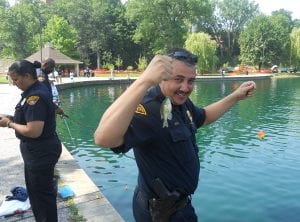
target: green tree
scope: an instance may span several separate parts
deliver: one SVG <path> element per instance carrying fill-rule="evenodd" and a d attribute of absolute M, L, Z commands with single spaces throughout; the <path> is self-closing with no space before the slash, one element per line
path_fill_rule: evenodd
<path fill-rule="evenodd" d="M 5 30 L 5 26 L 6 14 L 8 6 L 9 6 L 7 1 L 3 0 L 0 0 L 0 57 L 3 53 L 1 52 L 4 50 L 6 43 L 4 40 L 5 38 L 6 33 Z"/>
<path fill-rule="evenodd" d="M 295 19 L 293 22 L 293 27 L 296 28 L 300 28 L 300 19 Z"/>
<path fill-rule="evenodd" d="M 294 28 L 291 33 L 290 35 L 291 43 L 291 48 L 290 61 L 290 65 L 291 65 L 295 66 L 300 67 L 300 28 Z"/>
<path fill-rule="evenodd" d="M 192 52 L 198 56 L 198 62 L 197 67 L 199 72 L 200 71 L 202 75 L 205 72 L 212 70 L 215 66 L 217 62 L 217 58 L 215 54 L 216 52 L 216 46 L 217 48 L 216 42 L 211 39 L 211 36 L 205 33 L 193 33 L 188 36 L 188 37 L 185 43 L 185 48 Z"/>
<path fill-rule="evenodd" d="M 210 0 L 210 7 L 213 12 L 210 17 L 198 15 L 197 21 L 194 27 L 196 32 L 204 32 L 210 34 L 217 44 L 217 53 L 219 60 L 219 65 L 226 63 L 229 63 L 233 65 L 237 64 L 237 59 L 239 55 L 239 46 L 237 41 L 239 37 L 240 33 L 244 28 L 247 23 L 257 15 L 258 11 L 258 5 L 253 2 L 255 1 L 243 0 Z"/>
<path fill-rule="evenodd" d="M 225 0 L 218 2 L 216 13 L 217 34 L 221 34 L 223 49 L 225 50 L 228 62 L 232 64 L 236 62 L 236 59 L 239 54 L 238 38 L 241 32 L 244 28 L 247 23 L 257 15 L 258 11 L 258 5 L 254 1 L 244 0 Z"/>
<path fill-rule="evenodd" d="M 284 59 L 281 55 L 285 55 L 286 57 L 287 44 L 289 44 L 289 34 L 288 30 L 285 26 L 284 17 L 280 16 L 270 16 L 260 15 L 253 19 L 242 33 L 239 39 L 240 48 L 241 52 L 240 59 L 243 64 L 257 65 L 259 69 L 263 66 L 270 66 L 274 64 L 280 64 L 283 60 L 286 61 L 288 57 Z"/>
<path fill-rule="evenodd" d="M 79 36 L 79 40 L 77 46 L 83 61 L 88 64 L 91 63 L 98 67 L 105 63 L 113 63 L 114 61 L 110 60 L 106 60 L 119 56 L 123 59 L 125 65 L 133 63 L 138 56 L 138 50 L 139 48 L 131 39 L 133 27 L 129 24 L 125 18 L 125 8 L 120 0 L 76 0 L 72 1 L 66 0 L 55 0 L 52 5 L 52 13 L 58 15 L 67 19 L 69 23 L 73 25 L 77 31 Z M 112 55 L 111 57 L 107 57 L 108 53 Z"/>
<path fill-rule="evenodd" d="M 96 28 L 92 26 L 92 2 L 91 0 L 75 0 L 71 1 L 65 0 L 55 0 L 51 5 L 51 10 L 49 14 L 53 15 L 57 15 L 66 19 L 76 30 L 78 34 L 79 38 L 77 48 L 80 54 L 81 58 L 79 58 L 87 64 L 91 63 L 89 58 L 91 53 L 89 45 L 91 41 L 91 34 Z"/>
<path fill-rule="evenodd" d="M 63 18 L 57 16 L 53 16 L 47 23 L 42 32 L 42 38 L 44 43 L 49 42 L 58 50 L 63 53 L 71 57 L 78 57 L 78 53 L 76 50 L 76 46 L 78 39 L 78 35 L 76 30 Z"/>
<path fill-rule="evenodd" d="M 121 67 L 123 63 L 123 61 L 120 56 L 118 56 L 115 62 L 116 67 L 117 65 L 118 71 L 120 67 Z"/>
<path fill-rule="evenodd" d="M 40 26 L 40 21 L 37 16 L 39 16 L 37 12 L 39 5 L 43 5 L 43 3 L 37 1 L 31 0 L 21 1 L 17 4 L 12 7 L 5 10 L 4 13 L 1 13 L 1 18 L 0 25 L 1 29 L 0 33 L 1 39 L 3 46 L 2 55 L 16 59 L 24 58 L 28 56 L 36 50 L 34 45 L 34 41 L 35 35 L 39 34 Z"/>
<path fill-rule="evenodd" d="M 147 60 L 145 56 L 140 56 L 138 60 L 138 64 L 137 62 L 136 64 L 138 68 L 138 70 L 143 71 L 141 70 L 145 70 L 148 64 Z"/>
<path fill-rule="evenodd" d="M 280 13 L 274 14 L 274 11 L 270 18 L 273 26 L 276 31 L 274 34 L 276 33 L 276 36 L 272 36 L 277 40 L 278 44 L 277 46 L 276 44 L 277 52 L 275 56 L 274 54 L 273 61 L 278 64 L 280 63 L 285 65 L 285 66 L 289 64 L 290 60 L 289 60 L 291 44 L 290 39 L 290 34 L 292 30 L 293 24 L 290 12 L 289 14 L 284 13 L 284 10 L 281 10 Z"/>
<path fill-rule="evenodd" d="M 144 44 L 148 45 L 152 52 L 156 53 L 164 51 L 169 48 L 178 47 L 183 47 L 187 32 L 189 31 L 196 20 L 196 15 L 203 14 L 201 15 L 206 15 L 209 7 L 208 0 L 163 0 L 129 0 L 126 4 L 127 9 L 126 14 L 130 21 L 134 21 L 137 26 L 133 38 L 135 42 L 144 42 Z"/>
<path fill-rule="evenodd" d="M 292 12 L 284 9 L 280 9 L 278 10 L 272 11 L 271 15 L 274 16 L 284 16 L 286 19 L 287 25 L 291 32 L 291 30 L 293 25 Z"/>

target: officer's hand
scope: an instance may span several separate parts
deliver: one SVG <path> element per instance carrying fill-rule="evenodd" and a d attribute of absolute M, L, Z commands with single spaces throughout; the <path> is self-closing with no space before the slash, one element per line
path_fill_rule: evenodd
<path fill-rule="evenodd" d="M 0 127 L 7 127 L 7 123 L 12 120 L 10 120 L 10 119 L 4 116 L 0 116 Z"/>
<path fill-rule="evenodd" d="M 4 118 L 5 117 L 12 121 L 13 121 L 13 116 L 12 115 L 4 114 L 0 114 L 0 117 Z"/>
<path fill-rule="evenodd" d="M 55 111 L 56 115 L 60 115 L 62 117 L 68 117 L 61 108 L 57 106 L 57 107 Z"/>
<path fill-rule="evenodd" d="M 148 82 L 152 85 L 155 85 L 160 83 L 161 81 L 171 79 L 172 75 L 172 61 L 173 59 L 171 57 L 163 55 L 156 55 L 151 61 L 149 65 L 148 65 L 146 69 L 143 73 L 140 78 Z"/>
<path fill-rule="evenodd" d="M 256 91 L 256 86 L 255 82 L 251 81 L 248 81 L 243 83 L 233 92 L 237 99 L 240 100 L 244 99 L 248 97 L 251 97 L 254 93 L 255 89 Z"/>

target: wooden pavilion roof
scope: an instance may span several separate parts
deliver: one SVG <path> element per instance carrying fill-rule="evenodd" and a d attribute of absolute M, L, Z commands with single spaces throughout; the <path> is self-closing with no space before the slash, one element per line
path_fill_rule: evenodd
<path fill-rule="evenodd" d="M 45 47 L 28 57 L 25 59 L 32 62 L 36 61 L 40 61 L 43 63 L 46 59 L 51 58 L 55 61 L 56 64 L 82 64 L 83 62 L 76 60 L 73 59 L 65 55 L 54 48 L 49 44 L 46 44 Z"/>

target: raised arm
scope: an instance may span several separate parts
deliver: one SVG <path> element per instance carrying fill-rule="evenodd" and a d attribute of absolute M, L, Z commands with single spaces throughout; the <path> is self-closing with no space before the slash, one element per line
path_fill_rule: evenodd
<path fill-rule="evenodd" d="M 252 96 L 256 88 L 256 84 L 252 81 L 248 81 L 241 84 L 234 92 L 220 100 L 214 103 L 209 105 L 204 108 L 206 112 L 206 118 L 204 124 L 206 125 L 211 123 L 217 120 L 218 119 L 234 105 L 239 101 L 247 98 Z"/>
<path fill-rule="evenodd" d="M 172 72 L 172 58 L 167 56 L 157 55 L 152 60 L 146 69 L 140 77 L 134 82 L 128 88 L 121 96 L 117 98 L 114 102 L 104 113 L 94 134 L 94 138 L 95 142 L 98 146 L 105 147 L 116 147 L 122 144 L 124 139 L 124 136 L 133 117 L 136 108 L 142 99 L 149 87 L 153 85 L 159 84 L 162 80 L 166 80 L 171 78 Z"/>

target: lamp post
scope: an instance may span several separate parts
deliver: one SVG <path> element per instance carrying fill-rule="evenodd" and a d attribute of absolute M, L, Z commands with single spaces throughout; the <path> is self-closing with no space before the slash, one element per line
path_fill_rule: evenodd
<path fill-rule="evenodd" d="M 290 62 L 290 68 L 292 65 L 292 40 L 290 40 L 290 56 L 289 61 L 290 59 L 289 64 Z"/>
<path fill-rule="evenodd" d="M 265 57 L 264 53 L 265 49 L 265 42 L 263 42 L 262 46 L 261 44 L 262 50 L 261 64 L 263 67 L 264 63 L 265 58 L 263 57 Z"/>
<path fill-rule="evenodd" d="M 39 36 L 40 50 L 40 61 L 42 64 L 42 57 L 43 59 L 42 50 L 42 28 L 41 21 L 39 18 Z"/>
<path fill-rule="evenodd" d="M 36 7 L 36 18 L 38 22 L 39 28 L 38 27 L 39 39 L 40 55 L 40 62 L 42 63 L 43 56 L 42 53 L 42 23 L 41 8 L 42 6 L 40 2 L 37 2 L 36 5 L 37 9 Z"/>

